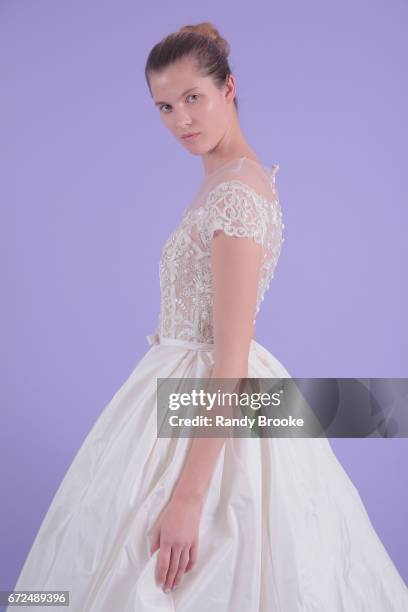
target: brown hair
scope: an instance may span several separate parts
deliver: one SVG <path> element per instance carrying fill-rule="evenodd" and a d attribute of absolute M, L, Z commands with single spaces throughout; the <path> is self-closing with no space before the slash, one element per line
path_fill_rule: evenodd
<path fill-rule="evenodd" d="M 145 77 L 150 91 L 149 73 L 159 71 L 174 62 L 186 56 L 191 56 L 196 59 L 199 71 L 205 76 L 211 76 L 219 88 L 226 83 L 227 78 L 231 73 L 228 58 L 230 47 L 228 43 L 210 22 L 203 22 L 198 24 L 184 26 L 178 31 L 170 34 L 164 38 L 151 49 L 145 67 Z M 234 104 L 238 111 L 238 105 L 237 96 L 234 97 Z"/>

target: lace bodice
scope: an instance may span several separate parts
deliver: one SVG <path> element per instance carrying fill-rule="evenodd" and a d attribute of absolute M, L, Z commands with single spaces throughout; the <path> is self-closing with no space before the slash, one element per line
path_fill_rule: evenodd
<path fill-rule="evenodd" d="M 191 205 L 184 209 L 180 224 L 170 235 L 165 243 L 161 254 L 159 267 L 161 303 L 156 330 L 161 336 L 206 343 L 214 343 L 212 319 L 213 299 L 210 242 L 215 232 L 222 231 L 231 236 L 250 237 L 263 246 L 263 252 L 254 324 L 262 301 L 272 279 L 283 241 L 282 232 L 284 227 L 279 199 L 275 184 L 275 174 L 280 166 L 274 165 L 270 170 L 249 158 L 239 158 L 222 166 L 205 177 L 202 185 Z"/>

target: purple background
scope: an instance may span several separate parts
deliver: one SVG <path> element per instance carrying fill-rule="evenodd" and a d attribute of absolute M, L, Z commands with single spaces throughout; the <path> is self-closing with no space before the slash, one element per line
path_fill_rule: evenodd
<path fill-rule="evenodd" d="M 162 246 L 203 177 L 202 158 L 192 156 L 165 129 L 149 95 L 143 72 L 149 49 L 166 34 L 188 24 L 211 20 L 231 44 L 231 67 L 237 78 L 241 123 L 247 139 L 266 165 L 280 164 L 277 180 L 285 221 L 285 240 L 276 274 L 258 316 L 256 338 L 283 362 L 293 376 L 408 377 L 406 266 L 407 262 L 407 81 L 406 74 L 408 6 L 403 1 L 283 2 L 206 2 L 203 8 L 187 1 L 154 3 L 122 1 L 3 1 L 0 6 L 1 134 L 1 239 L 3 250 L 3 328 L 1 462 L 4 495 L 1 506 L 1 589 L 11 589 L 55 491 L 93 423 L 149 347 L 145 336 L 155 329 L 159 307 L 158 263 Z M 374 526 L 402 575 L 408 580 L 407 535 L 407 440 L 333 440 L 334 450 L 360 492 Z"/>

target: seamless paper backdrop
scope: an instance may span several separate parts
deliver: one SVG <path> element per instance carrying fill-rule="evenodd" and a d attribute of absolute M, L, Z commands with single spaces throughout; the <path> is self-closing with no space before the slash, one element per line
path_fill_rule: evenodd
<path fill-rule="evenodd" d="M 170 7 L 166 2 L 13 2 L 5 0 L 0 5 L 1 135 L 1 241 L 3 248 L 2 384 L 1 473 L 4 494 L 1 507 L 2 548 L 0 589 L 11 588 L 55 491 L 92 424 L 147 349 L 146 334 L 153 330 L 159 309 L 158 265 L 161 247 L 203 178 L 202 159 L 191 156 L 164 128 L 144 81 L 144 65 L 151 47 L 166 34 L 188 24 L 211 20 L 231 45 L 230 65 L 237 78 L 242 130 L 265 164 L 280 164 L 277 182 L 285 223 L 285 239 L 276 274 L 257 320 L 257 337 L 297 376 L 406 377 L 408 360 L 406 267 L 407 257 L 406 123 L 407 79 L 402 60 L 407 56 L 407 5 L 402 2 L 276 2 L 207 2 L 201 8 L 183 0 Z M 403 577 L 408 580 L 406 547 L 407 485 L 407 440 L 333 440 L 332 446 L 360 492 L 375 527 Z"/>

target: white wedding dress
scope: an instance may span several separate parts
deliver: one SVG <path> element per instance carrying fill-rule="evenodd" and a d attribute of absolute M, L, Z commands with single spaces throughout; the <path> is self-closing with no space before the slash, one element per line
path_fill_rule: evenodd
<path fill-rule="evenodd" d="M 408 590 L 371 523 L 358 492 L 334 454 L 327 438 L 228 438 L 218 458 L 202 511 L 197 565 L 184 575 L 178 588 L 165 594 L 155 583 L 155 568 L 159 551 L 150 556 L 148 532 L 166 502 L 179 475 L 191 440 L 187 438 L 157 438 L 156 378 L 208 378 L 214 362 L 213 346 L 210 241 L 217 229 L 229 235 L 251 237 L 263 246 L 263 259 L 257 299 L 256 315 L 272 278 L 283 241 L 282 213 L 275 183 L 276 164 L 270 169 L 250 159 L 239 157 L 206 176 L 191 205 L 184 210 L 181 221 L 165 243 L 160 260 L 161 302 L 157 328 L 148 338 L 151 345 L 117 393 L 103 409 L 72 462 L 48 509 L 17 581 L 14 590 L 69 590 L 71 612 L 400 612 L 408 611 Z M 286 368 L 265 348 L 253 338 L 250 348 L 248 377 L 291 377 Z M 42 610 L 63 610 L 60 605 Z M 23 607 L 8 607 L 9 612 Z"/>

